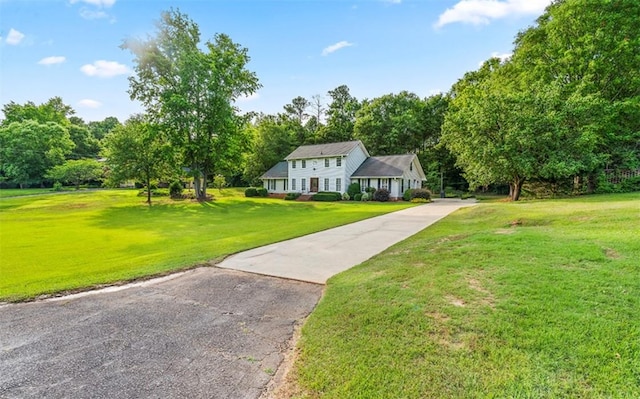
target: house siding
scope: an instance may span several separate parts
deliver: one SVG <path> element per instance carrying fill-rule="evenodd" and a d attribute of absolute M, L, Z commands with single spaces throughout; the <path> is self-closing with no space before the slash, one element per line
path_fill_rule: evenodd
<path fill-rule="evenodd" d="M 345 182 L 360 166 L 367 158 L 367 155 L 361 146 L 357 146 L 343 161 L 344 173 L 343 178 Z"/>
<path fill-rule="evenodd" d="M 307 159 L 305 168 L 301 168 L 301 162 L 297 163 L 296 168 L 292 168 L 291 165 L 292 161 L 289 161 L 289 180 L 294 179 L 298 181 L 305 179 L 306 185 L 304 193 L 310 192 L 310 183 L 312 178 L 318 178 L 318 191 L 324 191 L 324 179 L 329 179 L 329 191 L 336 191 L 336 178 L 341 178 L 343 182 L 345 178 L 345 170 L 344 166 L 336 167 L 336 157 L 331 157 L 329 158 L 315 158 Z M 291 189 L 291 191 L 303 192 L 301 185 L 297 185 L 296 190 Z M 329 167 L 325 167 L 325 159 L 329 159 Z"/>
<path fill-rule="evenodd" d="M 267 179 L 263 180 L 263 187 L 268 190 L 269 193 L 283 193 L 287 192 L 288 184 L 288 183 L 287 179 Z M 275 180 L 275 190 L 273 186 L 273 185 Z"/>
<path fill-rule="evenodd" d="M 402 177 L 405 181 L 404 188 L 405 190 L 409 188 L 416 189 L 422 188 L 422 181 L 425 177 L 420 173 L 421 169 L 416 157 L 412 162 L 412 170 L 405 170 Z"/>
<path fill-rule="evenodd" d="M 420 188 L 424 179 L 424 173 L 416 157 L 412 160 L 411 169 L 406 166 L 398 167 L 398 163 L 403 161 L 398 158 L 388 164 L 383 164 L 381 170 L 371 166 L 376 163 L 364 166 L 365 170 L 376 171 L 370 176 L 364 175 L 359 171 L 360 177 L 351 177 L 370 159 L 369 155 L 361 142 L 349 142 L 347 143 L 337 143 L 337 147 L 349 152 L 336 152 L 336 145 L 329 145 L 329 151 L 322 155 L 322 148 L 314 148 L 312 152 L 307 148 L 299 147 L 294 153 L 298 154 L 296 158 L 287 158 L 282 164 L 282 170 L 278 172 L 277 165 L 264 176 L 263 185 L 271 193 L 277 193 L 296 192 L 305 194 L 311 193 L 312 185 L 312 179 L 318 179 L 317 191 L 336 191 L 342 193 L 346 192 L 350 183 L 359 182 L 363 191 L 368 187 L 378 188 L 385 187 L 390 191 L 390 196 L 395 199 L 402 197 L 403 191 L 409 188 Z M 283 173 L 286 166 L 287 178 Z M 336 166 L 339 158 L 341 166 Z M 269 173 L 276 176 L 268 177 Z M 309 156 L 304 159 L 303 154 Z M 328 180 L 328 187 L 324 184 Z M 376 159 L 376 162 L 385 162 Z M 408 169 L 401 172 L 404 167 Z"/>
<path fill-rule="evenodd" d="M 345 182 L 349 181 L 349 177 L 364 161 L 368 157 L 361 146 L 357 146 L 346 156 L 341 158 L 341 166 L 336 166 L 338 156 L 305 159 L 306 167 L 302 169 L 302 163 L 299 159 L 296 163 L 296 168 L 291 167 L 293 160 L 288 161 L 289 183 L 293 178 L 300 182 L 302 178 L 306 180 L 305 190 L 302 190 L 302 186 L 297 184 L 294 190 L 293 185 L 289 184 L 290 188 L 289 191 L 294 191 L 304 193 L 310 193 L 310 182 L 312 178 L 318 178 L 318 191 L 325 191 L 324 183 L 324 179 L 329 179 L 329 191 L 337 191 L 342 193 L 346 192 Z M 329 159 L 329 167 L 325 166 L 325 159 Z M 340 179 L 340 187 L 336 186 L 336 179 Z"/>

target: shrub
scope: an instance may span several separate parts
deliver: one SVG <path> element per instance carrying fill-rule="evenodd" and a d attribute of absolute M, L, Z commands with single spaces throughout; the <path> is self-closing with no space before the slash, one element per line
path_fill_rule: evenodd
<path fill-rule="evenodd" d="M 370 194 L 367 192 L 363 193 L 362 194 L 361 201 L 365 202 L 370 200 Z"/>
<path fill-rule="evenodd" d="M 153 188 L 149 191 L 151 191 L 151 196 L 154 197 L 162 197 L 169 196 L 169 190 L 167 189 L 160 189 L 156 188 L 154 190 Z M 142 197 L 146 197 L 147 195 L 147 190 L 148 189 L 144 188 L 140 190 L 139 189 L 137 196 Z"/>
<path fill-rule="evenodd" d="M 376 189 L 372 187 L 367 187 L 364 191 L 370 195 L 370 199 L 373 193 L 375 193 Z"/>
<path fill-rule="evenodd" d="M 425 189 L 414 189 L 413 191 L 412 189 L 411 199 L 420 198 L 424 199 L 428 201 L 431 199 L 431 193 L 429 190 Z"/>
<path fill-rule="evenodd" d="M 52 191 L 62 191 L 63 187 L 62 183 L 61 183 L 58 181 L 56 181 L 53 185 L 52 189 L 54 190 Z"/>
<path fill-rule="evenodd" d="M 406 201 L 410 201 L 412 198 L 412 189 L 406 189 L 403 194 L 403 200 Z"/>
<path fill-rule="evenodd" d="M 300 197 L 301 194 L 296 192 L 290 192 L 286 194 L 284 198 L 286 200 L 295 200 Z"/>
<path fill-rule="evenodd" d="M 173 181 L 169 186 L 169 192 L 171 197 L 174 198 L 180 198 L 182 195 L 184 187 L 183 188 L 183 183 L 180 181 Z"/>
<path fill-rule="evenodd" d="M 411 199 L 411 203 L 426 203 L 431 202 L 428 200 L 423 198 L 419 198 L 418 197 Z"/>
<path fill-rule="evenodd" d="M 335 196 L 331 193 L 318 193 L 312 196 L 312 200 L 315 201 L 329 202 L 336 201 L 336 200 Z"/>
<path fill-rule="evenodd" d="M 312 200 L 317 201 L 338 201 L 342 199 L 342 195 L 340 193 L 336 192 L 319 192 L 312 197 Z"/>
<path fill-rule="evenodd" d="M 355 200 L 355 195 L 361 193 L 361 187 L 359 183 L 352 183 L 348 186 L 347 193 L 350 198 L 354 198 Z"/>
<path fill-rule="evenodd" d="M 245 190 L 245 197 L 257 197 L 258 195 L 257 189 L 254 187 L 250 187 Z"/>
<path fill-rule="evenodd" d="M 381 189 L 376 190 L 373 195 L 373 200 L 381 202 L 385 202 L 389 201 L 390 197 L 390 191 L 384 188 L 379 188 Z"/>
<path fill-rule="evenodd" d="M 225 178 L 223 175 L 219 174 L 218 174 L 214 176 L 213 182 L 213 186 L 219 190 L 220 191 L 225 187 L 227 183 Z"/>
<path fill-rule="evenodd" d="M 256 189 L 257 195 L 257 196 L 264 197 L 268 197 L 268 191 L 266 188 L 262 187 Z"/>
<path fill-rule="evenodd" d="M 355 194 L 353 198 L 355 202 L 356 201 L 361 201 L 363 193 L 362 195 L 362 193 L 358 193 L 356 194 Z"/>
<path fill-rule="evenodd" d="M 349 201 L 351 199 L 350 195 L 346 192 L 342 194 L 342 200 L 347 201 Z"/>
<path fill-rule="evenodd" d="M 634 177 L 628 178 L 624 180 L 620 183 L 620 187 L 622 192 L 627 192 L 640 191 L 640 176 L 636 176 Z"/>

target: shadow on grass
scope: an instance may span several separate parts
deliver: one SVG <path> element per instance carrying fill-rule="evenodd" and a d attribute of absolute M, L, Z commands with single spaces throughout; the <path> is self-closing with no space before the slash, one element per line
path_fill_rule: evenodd
<path fill-rule="evenodd" d="M 278 226 L 278 220 L 288 216 L 301 215 L 317 208 L 312 204 L 292 204 L 283 202 L 225 199 L 224 201 L 159 203 L 154 203 L 150 206 L 144 205 L 109 207 L 99 212 L 92 220 L 98 227 L 112 229 L 136 229 L 147 230 L 152 229 L 160 232 L 193 227 L 201 228 L 203 224 L 209 224 L 211 228 L 226 226 L 236 223 L 254 223 L 256 218 L 255 214 L 260 214 L 259 218 L 273 221 L 274 226 Z"/>

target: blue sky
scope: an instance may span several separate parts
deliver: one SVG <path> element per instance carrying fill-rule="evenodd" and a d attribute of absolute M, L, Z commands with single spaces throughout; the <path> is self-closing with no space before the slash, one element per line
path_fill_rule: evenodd
<path fill-rule="evenodd" d="M 516 34 L 534 23 L 551 0 L 297 0 L 20 0 L 0 0 L 0 104 L 34 102 L 38 104 L 58 95 L 86 121 L 101 120 L 108 116 L 116 116 L 122 121 L 143 108 L 129 99 L 127 77 L 133 72 L 132 54 L 118 47 L 126 38 L 144 38 L 154 33 L 161 11 L 176 8 L 185 13 L 200 26 L 202 41 L 213 37 L 215 33 L 225 33 L 248 50 L 252 60 L 247 68 L 257 73 L 263 87 L 251 97 L 240 99 L 237 104 L 241 110 L 277 113 L 296 96 L 310 97 L 319 93 L 329 103 L 327 91 L 345 83 L 359 100 L 407 90 L 424 97 L 448 90 L 465 72 L 477 69 L 481 62 L 495 55 L 504 56 L 511 52 Z"/>

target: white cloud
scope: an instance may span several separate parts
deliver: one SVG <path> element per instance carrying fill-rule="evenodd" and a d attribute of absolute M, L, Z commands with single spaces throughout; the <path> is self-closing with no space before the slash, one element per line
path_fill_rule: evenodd
<path fill-rule="evenodd" d="M 491 57 L 494 58 L 498 58 L 502 61 L 500 62 L 504 62 L 510 59 L 513 54 L 514 53 L 504 53 L 492 52 Z"/>
<path fill-rule="evenodd" d="M 439 28 L 447 24 L 459 22 L 477 25 L 489 24 L 494 19 L 504 18 L 508 16 L 533 15 L 542 13 L 552 0 L 461 0 L 451 8 L 450 8 L 440 15 L 434 27 Z"/>
<path fill-rule="evenodd" d="M 323 49 L 322 54 L 324 56 L 326 56 L 334 52 L 343 48 L 353 46 L 354 44 L 347 41 L 340 41 Z"/>
<path fill-rule="evenodd" d="M 17 45 L 24 39 L 25 35 L 22 33 L 12 28 L 11 28 L 8 35 L 6 39 L 6 43 L 10 45 Z"/>
<path fill-rule="evenodd" d="M 119 75 L 127 74 L 130 72 L 128 67 L 124 65 L 114 61 L 98 60 L 92 64 L 88 64 L 84 65 L 80 68 L 82 72 L 89 76 L 95 76 L 103 78 L 113 77 Z"/>
<path fill-rule="evenodd" d="M 99 7 L 109 8 L 115 4 L 116 0 L 71 0 L 71 4 L 74 4 L 80 2 L 92 5 Z"/>
<path fill-rule="evenodd" d="M 514 53 L 504 53 L 492 52 L 490 58 L 497 58 L 499 59 L 501 63 L 503 63 L 510 59 L 513 54 Z M 485 60 L 478 63 L 479 68 L 480 67 L 488 60 Z"/>
<path fill-rule="evenodd" d="M 382 0 L 385 2 L 391 4 L 401 4 L 402 2 L 402 0 Z"/>
<path fill-rule="evenodd" d="M 70 0 L 71 4 L 79 3 L 83 3 L 89 5 L 88 7 L 81 7 L 79 13 L 82 18 L 87 20 L 104 19 L 110 18 L 110 23 L 114 23 L 116 20 L 104 10 L 109 8 L 115 4 L 116 0 Z"/>
<path fill-rule="evenodd" d="M 51 57 L 46 57 L 42 59 L 38 62 L 38 64 L 43 65 L 50 65 L 59 64 L 65 62 L 66 58 L 63 56 L 49 56 Z"/>
<path fill-rule="evenodd" d="M 96 11 L 90 10 L 84 7 L 80 10 L 80 16 L 85 19 L 89 20 L 106 18 L 110 17 L 108 16 L 110 15 L 103 11 Z"/>
<path fill-rule="evenodd" d="M 83 99 L 78 102 L 78 106 L 86 108 L 90 108 L 94 109 L 98 108 L 102 106 L 102 103 L 98 101 L 90 99 Z"/>

